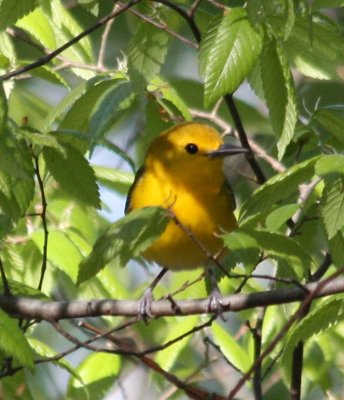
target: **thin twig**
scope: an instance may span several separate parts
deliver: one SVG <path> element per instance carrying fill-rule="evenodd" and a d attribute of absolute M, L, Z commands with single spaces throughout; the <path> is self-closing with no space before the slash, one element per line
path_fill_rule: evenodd
<path fill-rule="evenodd" d="M 176 32 L 171 30 L 166 24 L 160 23 L 151 18 L 144 14 L 138 11 L 133 9 L 129 9 L 129 12 L 144 21 L 152 25 L 174 37 L 183 43 L 194 48 L 194 49 L 198 49 L 198 45 L 190 40 L 184 37 Z"/>
<path fill-rule="evenodd" d="M 45 65 L 68 48 L 80 41 L 80 40 L 107 23 L 109 21 L 133 6 L 134 5 L 140 2 L 140 0 L 131 0 L 107 16 L 100 19 L 94 24 L 55 50 L 44 56 L 40 58 L 34 62 L 27 65 L 4 74 L 0 76 L 0 80 L 4 81 L 29 71 L 40 66 Z"/>
<path fill-rule="evenodd" d="M 37 155 L 33 155 L 35 174 L 37 178 L 39 188 L 41 197 L 41 204 L 42 208 L 40 216 L 42 221 L 44 240 L 43 238 L 42 260 L 41 273 L 38 286 L 38 290 L 42 290 L 43 282 L 47 266 L 48 248 L 48 240 L 49 232 L 47 224 L 47 218 L 46 214 L 47 210 L 47 203 L 45 194 L 45 190 L 43 180 L 41 176 L 39 165 L 39 160 Z"/>
<path fill-rule="evenodd" d="M 107 44 L 111 30 L 112 24 L 113 26 L 114 19 L 110 19 L 105 25 L 105 27 L 101 37 L 98 56 L 97 66 L 99 69 L 103 69 L 104 67 L 105 56 Z M 114 5 L 113 12 L 116 12 L 118 5 Z"/>
<path fill-rule="evenodd" d="M 317 296 L 319 292 L 327 286 L 330 282 L 334 280 L 340 275 L 344 272 L 344 268 L 342 268 L 325 280 L 320 282 L 316 285 L 314 290 L 310 291 L 306 298 L 302 302 L 296 312 L 293 314 L 275 337 L 261 354 L 259 358 L 254 362 L 252 366 L 236 384 L 234 388 L 230 392 L 227 398 L 229 400 L 233 400 L 239 391 L 245 383 L 251 376 L 254 372 L 258 366 L 273 350 L 277 344 L 281 341 L 288 331 L 291 326 L 299 319 L 310 306 L 312 302 Z"/>

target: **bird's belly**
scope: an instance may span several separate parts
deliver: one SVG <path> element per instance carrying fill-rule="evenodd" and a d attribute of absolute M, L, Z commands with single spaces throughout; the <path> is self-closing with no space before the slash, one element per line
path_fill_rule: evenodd
<path fill-rule="evenodd" d="M 152 260 L 164 267 L 170 269 L 191 269 L 205 264 L 208 259 L 210 254 L 215 256 L 223 248 L 223 241 L 218 235 L 223 231 L 231 231 L 236 225 L 236 221 L 232 211 L 232 206 L 229 198 L 225 197 L 217 196 L 213 199 L 202 199 L 202 202 L 198 201 L 193 195 L 185 194 L 177 197 L 174 204 L 170 207 L 178 222 L 171 220 L 168 224 L 166 229 L 159 239 L 152 244 L 144 254 L 147 259 Z"/>

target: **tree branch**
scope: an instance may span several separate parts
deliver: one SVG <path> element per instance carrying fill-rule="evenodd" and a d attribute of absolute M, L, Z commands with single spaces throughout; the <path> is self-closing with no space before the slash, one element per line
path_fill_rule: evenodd
<path fill-rule="evenodd" d="M 10 72 L 4 74 L 0 76 L 0 80 L 4 81 L 41 66 L 46 64 L 49 62 L 68 48 L 80 41 L 80 40 L 107 23 L 109 21 L 133 6 L 134 5 L 140 2 L 140 0 L 130 0 L 129 2 L 123 5 L 107 16 L 100 19 L 94 24 L 66 43 L 55 50 L 44 56 L 40 58 L 34 62 Z"/>
<path fill-rule="evenodd" d="M 129 300 L 94 300 L 63 302 L 52 302 L 42 301 L 26 297 L 0 295 L 0 307 L 10 314 L 19 316 L 25 318 L 44 320 L 53 320 L 103 316 L 137 316 L 137 313 L 139 301 Z M 223 311 L 229 311 L 236 312 L 257 307 L 281 304 L 295 302 L 304 300 L 308 293 L 313 291 L 321 285 L 313 298 L 317 298 L 344 292 L 344 277 L 338 277 L 330 282 L 324 281 L 317 283 L 311 283 L 304 286 L 304 290 L 298 287 L 278 289 L 270 291 L 258 292 L 247 294 L 236 294 L 222 297 Z M 176 301 L 177 309 L 173 306 L 169 300 L 165 300 L 153 301 L 151 310 L 153 317 L 182 315 L 183 316 L 207 313 L 208 298 L 190 300 Z M 217 312 L 211 309 L 210 312 Z"/>

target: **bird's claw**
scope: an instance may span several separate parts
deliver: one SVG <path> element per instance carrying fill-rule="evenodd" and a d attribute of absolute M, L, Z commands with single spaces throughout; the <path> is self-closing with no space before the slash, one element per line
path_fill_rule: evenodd
<path fill-rule="evenodd" d="M 150 288 L 146 289 L 139 302 L 138 309 L 138 315 L 143 319 L 146 324 L 148 320 L 148 318 L 152 318 L 153 316 L 151 312 L 151 306 L 154 299 L 153 295 L 152 290 L 153 289 Z"/>
<path fill-rule="evenodd" d="M 227 321 L 223 314 L 223 308 L 224 306 L 219 288 L 217 286 L 212 289 L 212 290 L 209 296 L 208 297 L 206 304 L 206 311 L 209 312 L 213 312 L 216 316 L 220 317 L 223 321 Z"/>

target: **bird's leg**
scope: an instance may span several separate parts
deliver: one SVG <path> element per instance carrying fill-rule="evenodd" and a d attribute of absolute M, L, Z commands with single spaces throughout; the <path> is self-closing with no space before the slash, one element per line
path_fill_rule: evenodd
<path fill-rule="evenodd" d="M 147 322 L 147 317 L 152 317 L 151 310 L 151 306 L 153 299 L 154 301 L 153 293 L 152 293 L 154 289 L 159 282 L 165 274 L 167 272 L 167 268 L 163 268 L 145 291 L 142 296 L 139 302 L 138 311 L 139 315 Z"/>
<path fill-rule="evenodd" d="M 223 304 L 222 302 L 220 289 L 219 289 L 213 269 L 210 267 L 208 270 L 208 275 L 210 279 L 212 290 L 211 288 L 211 292 L 208 297 L 206 305 L 206 311 L 209 312 L 213 312 L 223 320 L 225 321 L 226 320 L 222 312 L 223 308 Z"/>

